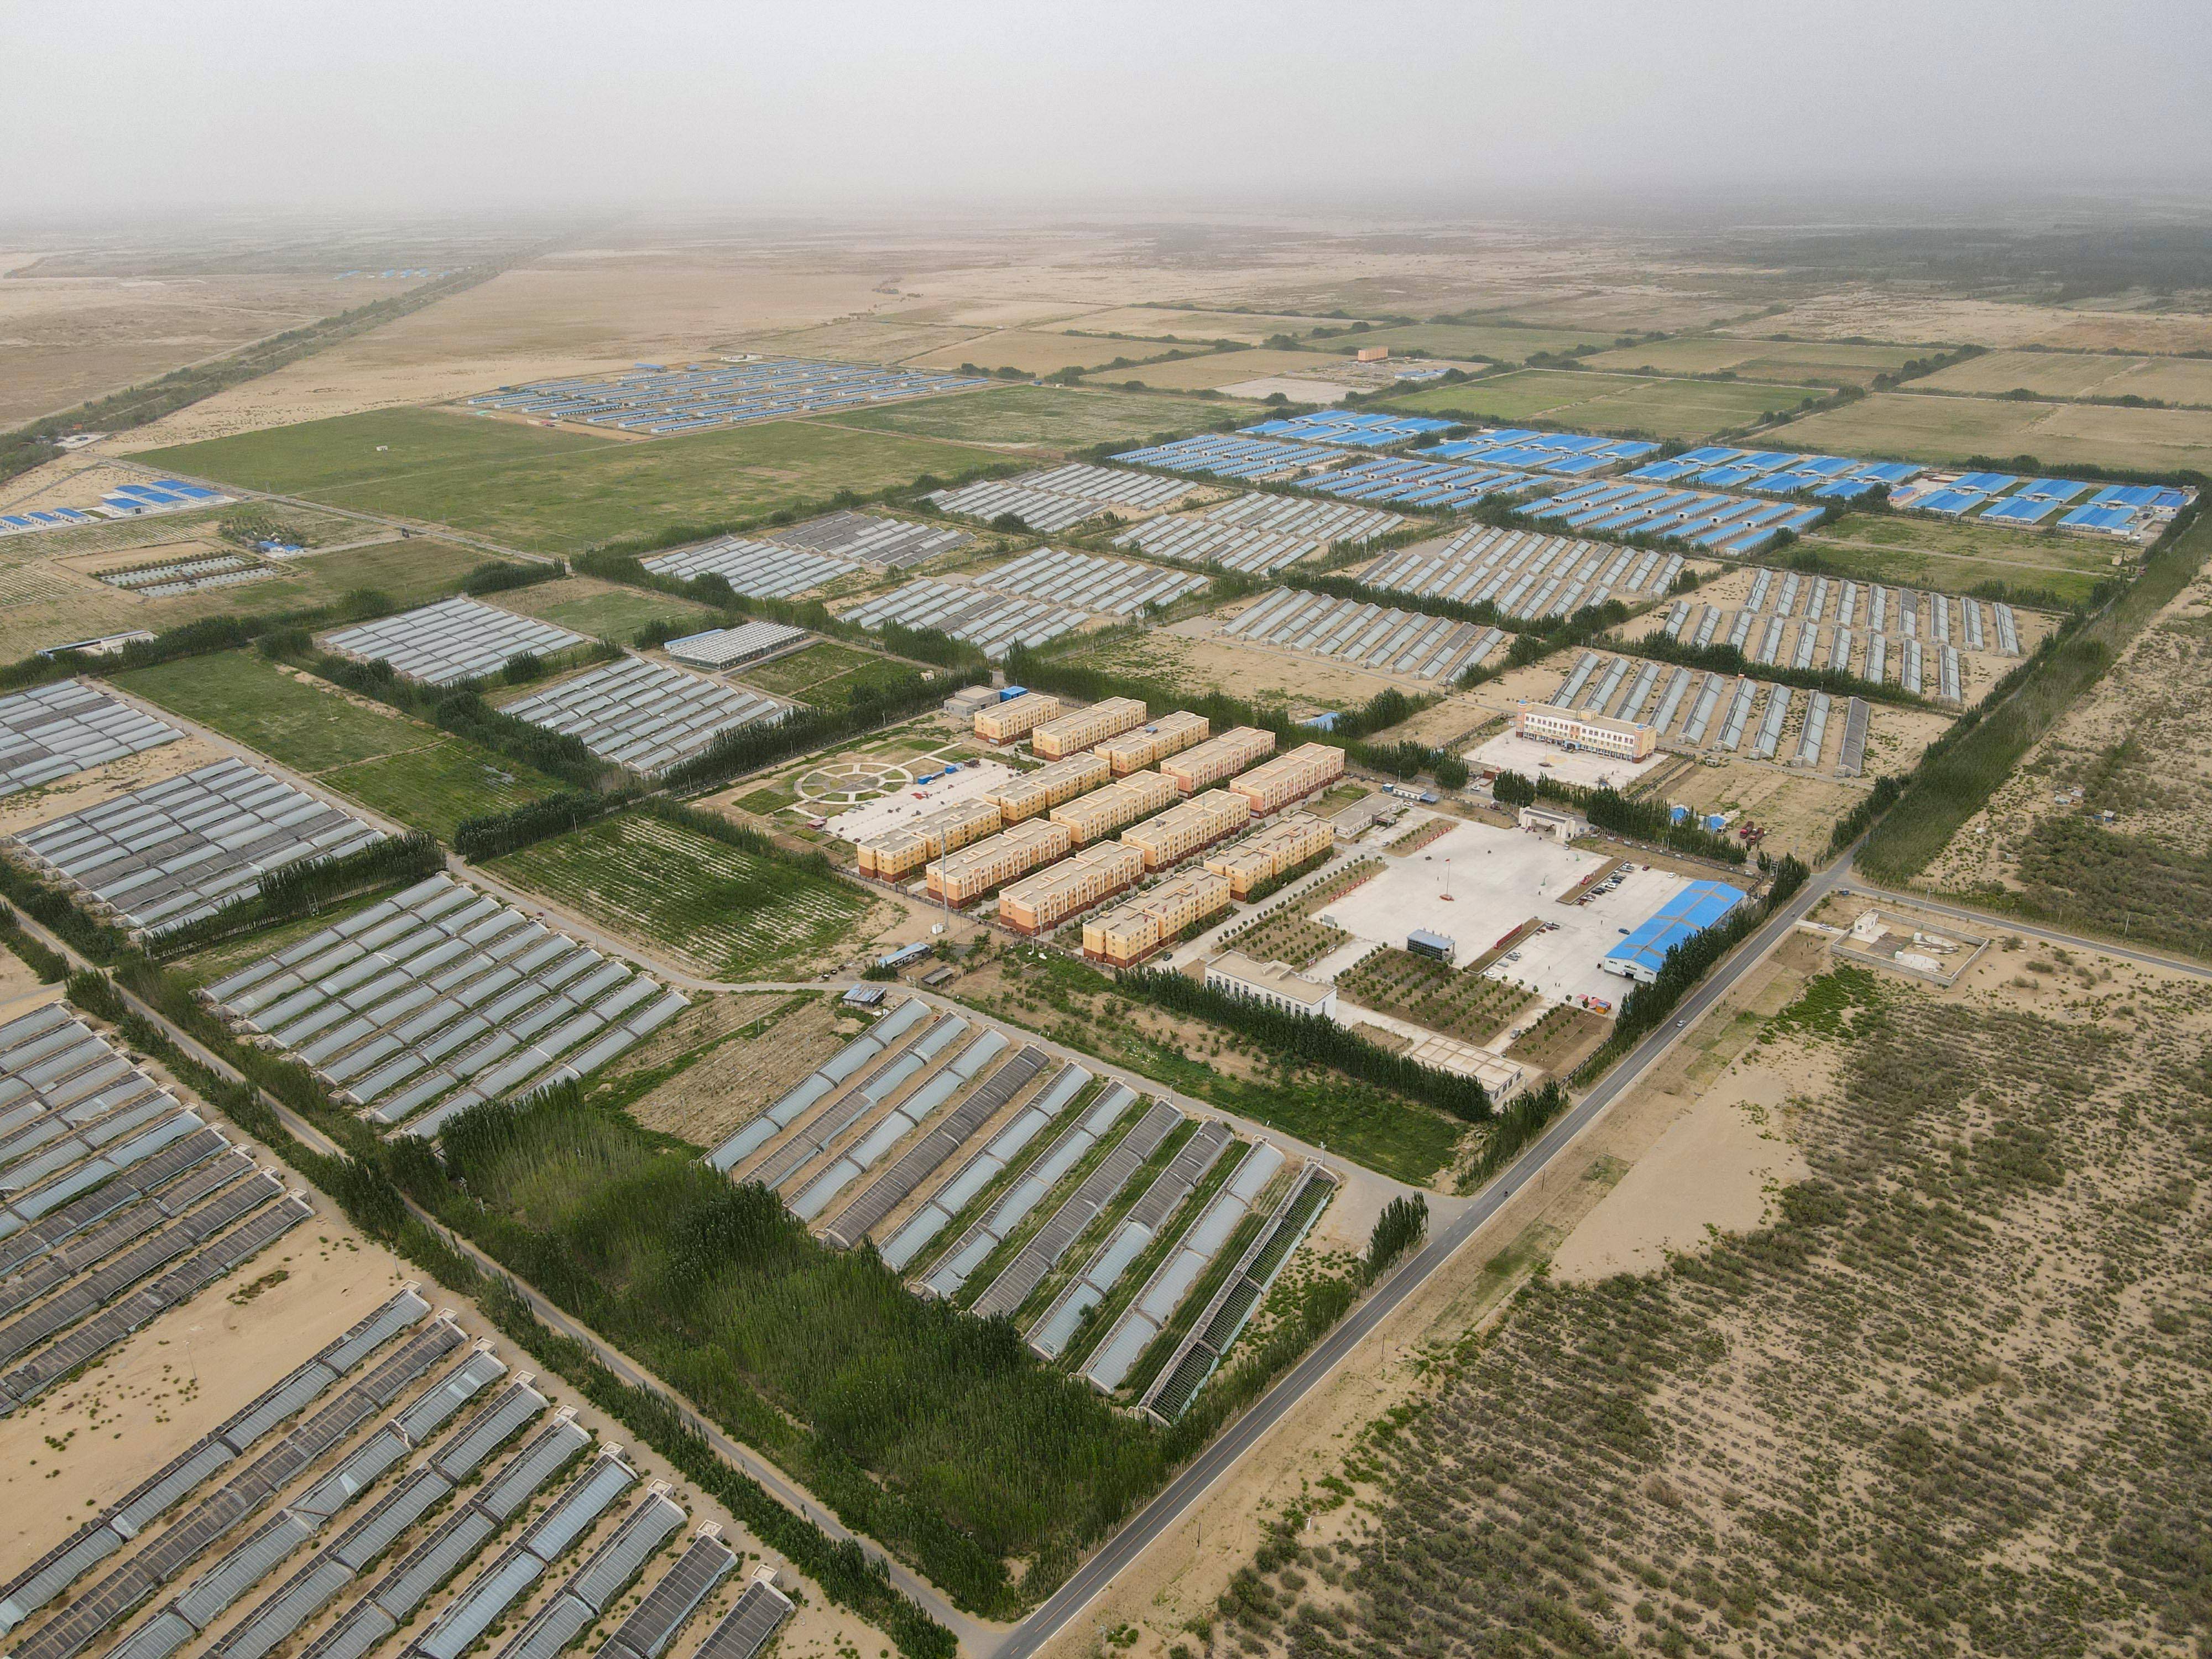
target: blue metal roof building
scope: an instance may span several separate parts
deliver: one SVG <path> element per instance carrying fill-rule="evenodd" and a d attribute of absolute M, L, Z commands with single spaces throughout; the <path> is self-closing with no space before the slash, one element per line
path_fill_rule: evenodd
<path fill-rule="evenodd" d="M 1653 981 L 1670 950 L 1727 918 L 1748 896 L 1742 890 L 1720 882 L 1707 880 L 1691 882 L 1607 954 L 1600 964 L 1605 970 L 1646 983 Z"/>

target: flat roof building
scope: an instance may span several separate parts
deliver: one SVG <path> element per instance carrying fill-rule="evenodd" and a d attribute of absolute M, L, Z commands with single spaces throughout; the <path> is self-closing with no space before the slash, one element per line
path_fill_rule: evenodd
<path fill-rule="evenodd" d="M 1586 817 L 1570 809 L 1528 805 L 1518 808 L 1517 821 L 1521 828 L 1547 836 L 1564 845 L 1589 833 L 1590 827 Z"/>
<path fill-rule="evenodd" d="M 1185 750 L 1173 760 L 1163 761 L 1158 769 L 1188 795 L 1235 775 L 1274 752 L 1277 739 L 1273 731 L 1239 726 Z"/>
<path fill-rule="evenodd" d="M 1654 726 L 1595 714 L 1576 714 L 1548 705 L 1524 705 L 1515 711 L 1516 735 L 1532 740 L 1550 743 L 1574 750 L 1595 752 L 1637 763 L 1650 757 L 1656 744 L 1656 732 Z"/>
<path fill-rule="evenodd" d="M 1097 745 L 1096 751 L 1107 758 L 1117 777 L 1156 765 L 1158 762 L 1206 740 L 1211 726 L 1205 717 L 1184 711 L 1177 711 L 1109 738 Z"/>
<path fill-rule="evenodd" d="M 924 863 L 996 833 L 1003 826 L 1000 809 L 994 801 L 988 797 L 952 803 L 906 825 L 855 841 L 859 872 L 887 880 L 897 879 Z"/>
<path fill-rule="evenodd" d="M 1252 816 L 1249 801 L 1226 790 L 1214 790 L 1195 796 L 1122 833 L 1121 839 L 1143 852 L 1148 869 L 1158 869 L 1177 863 L 1242 829 Z"/>
<path fill-rule="evenodd" d="M 1337 1006 L 1335 987 L 1303 975 L 1279 961 L 1262 962 L 1237 951 L 1227 951 L 1207 961 L 1204 981 L 1209 988 L 1249 999 L 1279 1012 L 1334 1018 Z"/>
<path fill-rule="evenodd" d="M 999 899 L 999 920 L 1019 933 L 1032 935 L 1049 930 L 1060 921 L 1132 886 L 1144 873 L 1143 856 L 1138 850 L 1117 842 L 1104 842 L 1080 850 L 1041 871 L 1001 890 Z"/>
<path fill-rule="evenodd" d="M 1334 745 L 1310 742 L 1265 763 L 1231 781 L 1228 787 L 1249 801 L 1253 816 L 1266 816 L 1319 791 L 1344 774 L 1344 750 Z"/>
<path fill-rule="evenodd" d="M 1175 804 L 1182 799 L 1175 785 L 1156 772 L 1138 772 L 1054 806 L 1048 816 L 1070 829 L 1078 845 L 1084 845 Z"/>
<path fill-rule="evenodd" d="M 1030 733 L 1038 724 L 1058 716 L 1061 706 L 1057 697 L 1041 692 L 1024 692 L 1019 695 L 979 708 L 974 716 L 974 733 L 980 739 L 995 744 L 1011 743 Z"/>
<path fill-rule="evenodd" d="M 1231 896 L 1227 879 L 1204 870 L 1184 872 L 1084 925 L 1085 954 L 1115 967 L 1131 966 L 1229 907 Z"/>
<path fill-rule="evenodd" d="M 1026 773 L 1014 775 L 983 797 L 999 807 L 1003 823 L 1010 824 L 1034 817 L 1106 781 L 1111 774 L 1107 761 L 1094 753 L 1081 753 Z"/>
<path fill-rule="evenodd" d="M 1333 824 L 1310 813 L 1291 813 L 1231 846 L 1206 856 L 1204 867 L 1229 879 L 1235 897 L 1244 899 L 1253 890 L 1334 848 L 1335 836 Z"/>
<path fill-rule="evenodd" d="M 1055 760 L 1086 749 L 1144 723 L 1148 714 L 1145 702 L 1122 696 L 1106 699 L 1079 710 L 1038 723 L 1030 733 L 1032 751 L 1042 759 Z"/>
<path fill-rule="evenodd" d="M 929 894 L 953 906 L 964 905 L 1069 852 L 1073 836 L 1065 826 L 1044 820 L 1020 824 L 948 854 L 927 866 L 927 878 Z"/>

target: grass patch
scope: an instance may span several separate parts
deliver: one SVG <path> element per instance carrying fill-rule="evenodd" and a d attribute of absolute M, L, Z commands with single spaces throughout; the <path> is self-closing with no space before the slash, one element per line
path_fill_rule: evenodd
<path fill-rule="evenodd" d="M 702 631 L 716 625 L 720 614 L 708 606 L 673 596 L 620 586 L 580 575 L 500 593 L 490 601 L 502 608 L 596 637 L 626 643 L 649 623 L 665 621 L 690 631 Z"/>
<path fill-rule="evenodd" d="M 354 701 L 311 679 L 294 675 L 251 651 L 234 651 L 183 659 L 117 676 L 117 684 L 232 738 L 392 819 L 449 841 L 460 820 L 557 793 L 563 786 L 549 776 L 398 714 Z"/>
<path fill-rule="evenodd" d="M 765 860 L 680 826 L 635 813 L 617 815 L 495 860 L 489 867 L 504 880 L 548 895 L 611 928 L 653 943 L 709 975 L 771 977 L 780 969 L 808 970 L 825 951 L 864 941 L 873 902 L 836 878 Z"/>
<path fill-rule="evenodd" d="M 821 641 L 785 657 L 746 670 L 738 677 L 748 684 L 775 695 L 797 699 L 823 708 L 838 709 L 848 706 L 857 695 L 869 689 L 896 683 L 917 671 L 915 665 L 836 641 Z"/>
<path fill-rule="evenodd" d="M 1528 369 L 1488 379 L 1435 388 L 1389 400 L 1380 407 L 1409 413 L 1455 417 L 1463 420 L 1540 420 L 1571 428 L 1692 441 L 1743 427 L 1759 418 L 1825 393 L 1814 386 L 1662 379 L 1576 371 Z"/>
<path fill-rule="evenodd" d="M 1927 356 L 1926 349 L 1909 346 L 1856 344 L 1820 341 L 1768 341 L 1716 336 L 1695 336 L 1638 343 L 1594 355 L 1584 361 L 1591 368 L 1669 374 L 1732 374 L 1743 380 L 1864 386 L 1880 374 L 1893 373 L 1915 357 Z"/>
<path fill-rule="evenodd" d="M 1091 388 L 1019 386 L 823 417 L 820 424 L 865 431 L 997 445 L 1017 445 L 1071 452 L 1108 441 L 1134 441 L 1167 433 L 1182 434 L 1207 429 L 1231 417 L 1260 419 L 1259 406 Z"/>
<path fill-rule="evenodd" d="M 1371 330 L 1313 343 L 1314 349 L 1351 354 L 1366 347 L 1380 345 L 1438 358 L 1520 363 L 1534 355 L 1570 351 L 1586 346 L 1609 346 L 1619 337 L 1615 333 L 1570 328 L 1517 327 L 1506 325 L 1430 323 Z"/>
<path fill-rule="evenodd" d="M 572 553 L 611 540 L 722 522 L 830 498 L 842 489 L 865 494 L 905 483 L 926 473 L 955 480 L 995 463 L 997 457 L 890 428 L 870 429 L 812 422 L 783 421 L 647 441 L 618 442 L 419 409 L 349 416 L 151 453 L 149 463 L 352 507 L 447 524 L 542 552 Z"/>
<path fill-rule="evenodd" d="M 2212 410 L 2124 408 L 2098 405 L 1900 392 L 1875 394 L 1762 434 L 1774 447 L 1859 455 L 1893 455 L 1935 462 L 1963 463 L 1974 457 L 2033 457 L 2040 466 L 2063 467 L 2074 462 L 2148 472 L 2212 469 Z"/>

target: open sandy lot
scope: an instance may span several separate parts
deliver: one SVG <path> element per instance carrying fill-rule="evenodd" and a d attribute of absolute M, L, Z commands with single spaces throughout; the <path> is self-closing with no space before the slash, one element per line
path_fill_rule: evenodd
<path fill-rule="evenodd" d="M 1218 353 L 1205 356 L 1103 372 L 1093 379 L 1117 385 L 1130 380 L 1141 380 L 1146 386 L 1178 391 L 1212 390 L 1235 384 L 1281 376 L 1291 371 L 1325 372 L 1334 366 L 1334 359 L 1314 352 L 1273 350 L 1263 348 Z"/>
<path fill-rule="evenodd" d="M 1231 686 L 1246 698 L 1283 702 L 1297 716 L 1364 702 L 1397 683 L 1384 677 L 1347 670 L 1318 659 L 1177 631 L 1172 628 L 1154 630 L 1133 638 L 1116 636 L 1110 643 L 1111 658 L 1120 670 L 1171 686 L 1182 695 L 1198 695 L 1215 686 Z"/>
<path fill-rule="evenodd" d="M 231 350 L 242 344 L 417 287 L 416 281 L 371 279 L 339 282 L 312 276 L 39 276 L 12 270 L 0 278 L 0 427 L 15 425 Z"/>
<path fill-rule="evenodd" d="M 1780 313 L 1743 326 L 1746 333 L 1830 339 L 1861 336 L 1882 341 L 1943 343 L 2003 348 L 2035 343 L 2057 349 L 2111 349 L 2162 353 L 2212 349 L 2212 317 L 2198 313 L 2157 313 L 2090 311 L 2011 302 L 1903 294 L 1874 287 L 1850 285 L 1802 301 Z"/>

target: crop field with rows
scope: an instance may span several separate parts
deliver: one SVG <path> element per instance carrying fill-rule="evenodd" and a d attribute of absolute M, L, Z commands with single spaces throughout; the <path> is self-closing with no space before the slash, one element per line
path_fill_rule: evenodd
<path fill-rule="evenodd" d="M 1661 1272 L 1567 1285 L 1538 1275 L 1503 1325 L 1468 1340 L 1446 1381 L 1420 1409 L 1378 1430 L 1346 1472 L 1371 1493 L 1376 1525 L 1346 1542 L 1311 1548 L 1282 1535 L 1234 1583 L 1223 1609 L 1248 1631 L 1304 1652 L 1382 1656 L 1416 1651 L 1808 1653 L 2042 1655 L 2062 1628 L 2082 1651 L 2185 1651 L 2206 1615 L 2199 1541 L 2209 1492 L 2199 1425 L 2212 1396 L 2196 1340 L 2203 1300 L 2170 1267 L 2191 1249 L 2212 1082 L 2174 1060 L 2202 1044 L 2212 989 L 2079 975 L 2086 997 L 2051 1017 L 1952 1002 L 1848 968 L 1814 980 L 1759 1039 L 1814 1049 L 1792 1120 L 1813 1174 L 1784 1190 L 1772 1224 L 1672 1256 Z"/>
<path fill-rule="evenodd" d="M 735 978 L 805 971 L 826 951 L 857 947 L 868 935 L 873 901 L 825 874 L 816 876 L 776 866 L 692 830 L 644 815 L 624 813 L 507 855 L 489 866 L 502 878 L 558 900 L 617 932 L 647 941 L 700 974 Z"/>

